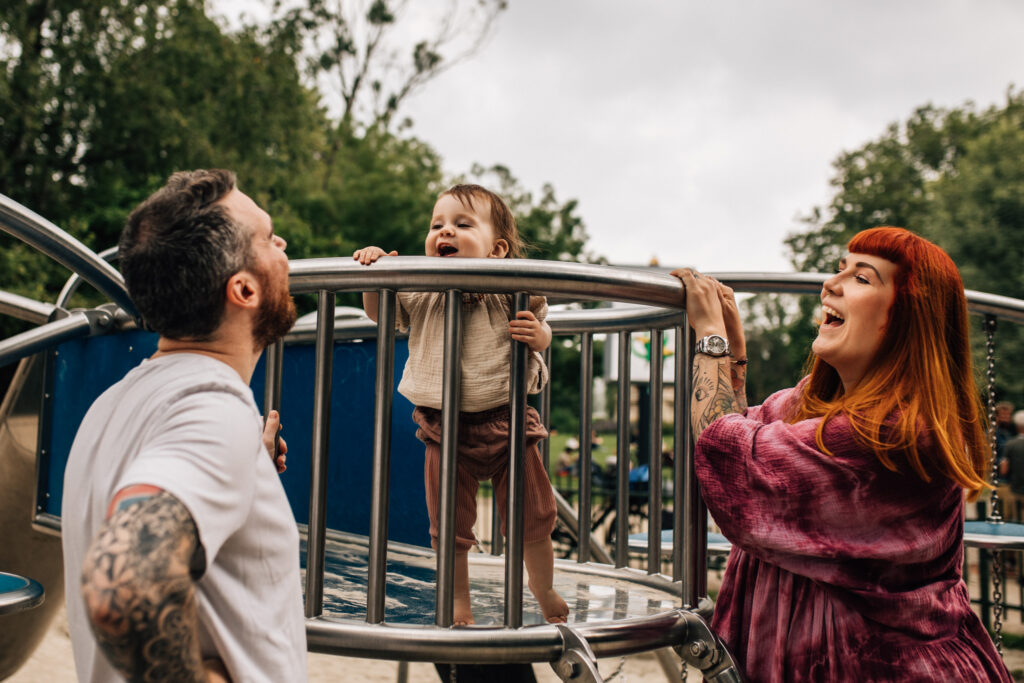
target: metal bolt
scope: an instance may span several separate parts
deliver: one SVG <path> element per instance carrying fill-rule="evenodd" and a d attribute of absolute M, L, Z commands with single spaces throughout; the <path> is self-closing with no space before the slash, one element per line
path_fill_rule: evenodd
<path fill-rule="evenodd" d="M 690 644 L 690 654 L 694 657 L 702 657 L 706 655 L 708 651 L 708 645 L 703 641 L 697 641 Z"/>

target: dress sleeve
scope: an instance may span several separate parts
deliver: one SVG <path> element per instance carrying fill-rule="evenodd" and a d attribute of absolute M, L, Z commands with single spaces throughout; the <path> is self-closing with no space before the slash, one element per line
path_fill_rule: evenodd
<path fill-rule="evenodd" d="M 925 482 L 912 473 L 893 472 L 884 467 L 873 452 L 855 443 L 846 418 L 832 418 L 823 436 L 831 455 L 819 450 L 815 438 L 819 418 L 789 424 L 763 408 L 744 415 L 734 414 L 721 417 L 706 428 L 696 446 L 697 475 L 708 510 L 729 540 L 752 555 L 800 575 L 849 588 L 871 587 L 897 565 L 929 563 L 954 542 L 961 521 L 954 518 L 962 493 L 946 479 Z"/>
<path fill-rule="evenodd" d="M 250 512 L 255 494 L 258 457 L 269 459 L 262 444 L 259 418 L 254 409 L 236 394 L 226 391 L 207 390 L 187 395 L 173 402 L 159 428 L 119 482 L 117 489 L 134 484 L 147 484 L 159 487 L 175 497 L 188 509 L 197 527 L 209 566 L 226 540 L 243 525 Z"/>

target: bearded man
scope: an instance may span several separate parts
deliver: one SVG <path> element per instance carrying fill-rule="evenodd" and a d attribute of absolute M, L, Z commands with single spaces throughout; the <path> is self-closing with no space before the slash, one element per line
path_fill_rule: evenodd
<path fill-rule="evenodd" d="M 248 384 L 263 348 L 284 335 L 295 321 L 295 308 L 288 289 L 289 268 L 285 240 L 275 234 L 270 216 L 235 186 L 235 174 L 220 169 L 176 173 L 130 215 L 120 241 L 118 257 L 128 290 L 146 326 L 159 334 L 157 351 L 99 397 L 85 416 L 72 447 L 65 474 L 62 514 L 68 620 L 79 681 L 297 681 L 306 680 L 306 644 L 299 571 L 299 539 L 296 524 L 277 473 L 284 465 L 267 456 L 279 426 L 276 414 L 269 415 L 265 427 Z"/>

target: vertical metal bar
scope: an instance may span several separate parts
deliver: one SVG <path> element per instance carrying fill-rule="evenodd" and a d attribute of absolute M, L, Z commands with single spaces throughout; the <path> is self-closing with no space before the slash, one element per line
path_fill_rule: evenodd
<path fill-rule="evenodd" d="M 629 484 L 630 458 L 630 443 L 631 371 L 630 367 L 631 353 L 631 334 L 627 331 L 619 331 L 618 336 L 618 393 L 617 406 L 618 410 L 617 455 L 617 471 L 616 484 L 617 488 L 616 509 L 616 540 L 615 559 L 616 567 L 624 567 L 628 565 L 628 544 L 630 497 Z"/>
<path fill-rule="evenodd" d="M 551 381 L 549 380 L 542 389 L 539 400 L 539 414 L 541 422 L 546 430 L 550 430 L 551 402 Z M 539 445 L 542 461 L 546 472 L 550 472 L 550 439 L 543 439 Z M 549 376 L 552 369 L 551 364 L 552 353 L 550 345 L 542 353 L 543 364 L 549 369 Z"/>
<path fill-rule="evenodd" d="M 455 541 L 455 505 L 456 501 L 458 428 L 460 405 L 462 321 L 462 291 L 449 289 L 446 293 L 442 401 L 442 426 L 439 489 L 439 519 L 437 564 L 436 625 L 444 627 L 452 626 L 453 620 Z"/>
<path fill-rule="evenodd" d="M 692 330 L 688 330 L 685 343 L 677 353 L 677 357 L 685 364 L 685 418 L 684 423 L 685 435 L 684 464 L 686 479 L 683 510 L 684 518 L 684 549 L 687 554 L 684 564 L 682 594 L 684 607 L 695 607 L 706 593 L 707 579 L 706 540 L 707 532 L 706 509 L 701 498 L 695 475 L 694 456 L 694 439 L 690 418 L 690 407 L 692 392 L 692 375 L 693 349 L 696 339 Z"/>
<path fill-rule="evenodd" d="M 388 525 L 389 489 L 394 358 L 395 316 L 395 291 L 382 289 L 379 293 L 377 319 L 378 323 L 377 340 L 373 456 L 367 588 L 367 623 L 376 624 L 384 622 Z"/>
<path fill-rule="evenodd" d="M 592 332 L 583 332 L 581 336 L 580 377 L 580 408 L 579 455 L 578 546 L 577 562 L 581 563 L 588 562 L 591 557 L 592 489 L 592 435 L 593 337 Z"/>
<path fill-rule="evenodd" d="M 650 452 L 649 467 L 648 574 L 660 573 L 661 555 L 662 466 L 662 414 L 663 392 L 663 330 L 656 329 L 651 332 L 649 394 L 650 405 L 648 430 L 649 434 Z"/>
<path fill-rule="evenodd" d="M 281 401 L 281 379 L 283 363 L 283 340 L 279 340 L 265 348 L 265 375 L 264 414 L 268 414 L 272 410 L 279 410 Z"/>
<path fill-rule="evenodd" d="M 526 380 L 529 347 L 525 342 L 512 341 L 510 372 L 510 400 L 509 461 L 506 523 L 508 540 L 505 567 L 505 598 L 504 625 L 509 628 L 518 628 L 522 626 L 523 568 L 523 552 L 524 530 L 523 514 L 525 478 L 524 474 L 525 460 Z M 529 308 L 529 295 L 518 291 L 514 296 L 514 314 Z"/>
<path fill-rule="evenodd" d="M 281 380 L 283 361 L 283 340 L 279 340 L 265 348 L 265 388 L 263 404 L 264 421 L 269 414 L 271 410 L 280 410 L 281 400 Z M 278 456 L 278 442 L 275 437 L 273 448 L 272 458 L 275 464 Z"/>
<path fill-rule="evenodd" d="M 678 582 L 682 580 L 684 551 L 684 520 L 686 476 L 685 462 L 686 458 L 686 445 L 691 437 L 686 427 L 689 423 L 688 403 L 689 399 L 689 373 L 688 368 L 681 354 L 686 343 L 688 326 L 685 311 L 681 325 L 674 330 L 675 351 L 674 356 L 674 411 L 673 480 L 673 545 L 672 549 L 673 581 Z"/>
<path fill-rule="evenodd" d="M 491 518 L 491 543 L 490 554 L 493 556 L 500 556 L 504 551 L 504 540 L 501 531 L 501 521 L 496 494 L 492 491 Z"/>
<path fill-rule="evenodd" d="M 333 345 L 335 317 L 335 296 L 333 292 L 321 289 L 318 293 L 317 322 L 315 349 L 315 365 L 311 467 L 310 505 L 307 542 L 306 583 L 306 597 L 305 612 L 307 619 L 322 614 L 325 543 L 326 490 L 329 450 L 330 412 L 332 374 L 333 368 Z"/>

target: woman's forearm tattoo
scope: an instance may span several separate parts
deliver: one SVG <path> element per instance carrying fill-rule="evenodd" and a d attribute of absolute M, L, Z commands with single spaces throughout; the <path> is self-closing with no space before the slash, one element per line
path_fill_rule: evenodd
<path fill-rule="evenodd" d="M 130 681 L 205 681 L 197 634 L 198 626 L 194 584 L 190 569 L 202 549 L 195 525 L 188 511 L 176 498 L 165 492 L 160 492 L 119 509 L 105 522 L 89 550 L 82 568 L 82 593 L 95 637 L 112 665 Z"/>
<path fill-rule="evenodd" d="M 743 412 L 743 408 L 737 400 L 733 387 L 729 359 L 712 357 L 704 354 L 696 354 L 693 363 L 693 391 L 690 409 L 694 438 L 698 437 L 709 424 L 722 415 Z"/>
<path fill-rule="evenodd" d="M 747 364 L 740 365 L 730 361 L 730 374 L 731 384 L 738 408 L 738 412 L 744 413 L 747 408 L 747 402 L 745 388 L 745 384 L 747 373 Z"/>

